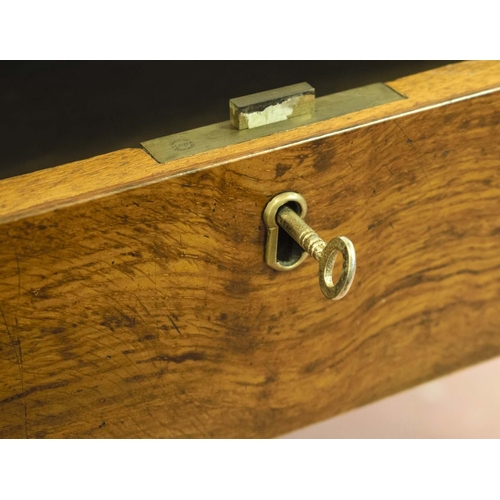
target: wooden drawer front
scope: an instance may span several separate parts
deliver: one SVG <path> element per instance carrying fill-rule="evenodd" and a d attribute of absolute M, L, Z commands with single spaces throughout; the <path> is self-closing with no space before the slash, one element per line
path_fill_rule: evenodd
<path fill-rule="evenodd" d="M 23 217 L 0 225 L 0 437 L 266 437 L 278 435 L 364 404 L 464 366 L 500 354 L 500 93 L 493 92 L 453 103 L 379 121 L 278 149 L 128 189 L 119 193 Z M 261 216 L 266 203 L 281 191 L 298 191 L 309 203 L 308 223 L 326 239 L 342 234 L 350 238 L 357 249 L 358 267 L 354 284 L 345 299 L 330 303 L 318 288 L 317 263 L 311 258 L 291 273 L 277 273 L 264 263 L 265 228 Z"/>

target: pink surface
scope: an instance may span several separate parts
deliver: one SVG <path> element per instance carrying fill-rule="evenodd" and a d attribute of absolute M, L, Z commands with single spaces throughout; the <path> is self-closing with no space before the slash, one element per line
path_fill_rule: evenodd
<path fill-rule="evenodd" d="M 308 427 L 284 436 L 282 438 L 500 438 L 500 357 L 436 380 L 320 423 Z"/>

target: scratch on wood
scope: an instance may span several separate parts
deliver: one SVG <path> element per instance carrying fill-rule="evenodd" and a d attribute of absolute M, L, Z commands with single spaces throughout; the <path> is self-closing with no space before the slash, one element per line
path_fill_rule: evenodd
<path fill-rule="evenodd" d="M 33 393 L 37 392 L 41 392 L 46 390 L 58 388 L 66 386 L 69 384 L 69 381 L 59 381 L 61 382 L 56 382 L 39 386 L 31 387 L 33 388 L 23 391 L 22 393 L 16 394 L 10 397 L 0 400 L 0 404 L 8 403 L 16 400 L 21 399 Z"/>
<path fill-rule="evenodd" d="M 21 383 L 21 386 L 23 386 L 22 368 L 21 364 L 22 362 L 20 359 L 19 354 L 16 348 L 20 343 L 19 339 L 15 342 L 10 331 L 4 312 L 0 304 L 0 312 L 2 316 L 6 331 L 9 337 L 9 343 L 13 350 L 19 370 Z M 17 324 L 17 317 L 16 319 L 16 326 Z M 25 389 L 22 387 L 22 391 Z"/>
<path fill-rule="evenodd" d="M 401 131 L 406 138 L 407 139 L 407 143 L 410 144 L 413 142 L 412 140 L 406 133 L 400 125 L 397 120 L 394 120 L 394 122 L 396 125 Z"/>
<path fill-rule="evenodd" d="M 186 353 L 176 356 L 162 355 L 151 358 L 144 360 L 138 361 L 137 364 L 148 363 L 158 361 L 163 361 L 177 363 L 182 363 L 188 360 L 198 361 L 206 359 L 203 353 L 195 352 L 186 352 Z"/>
<path fill-rule="evenodd" d="M 167 316 L 174 327 L 179 335 L 182 336 L 182 334 L 180 330 L 173 320 L 169 314 L 168 316 Z"/>

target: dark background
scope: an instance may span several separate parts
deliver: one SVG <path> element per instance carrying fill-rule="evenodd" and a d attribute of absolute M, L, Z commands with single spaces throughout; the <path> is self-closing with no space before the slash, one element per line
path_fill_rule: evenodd
<path fill-rule="evenodd" d="M 391 80 L 444 65 L 454 61 L 151 61 L 19 61 L 17 62 L 0 62 L 0 179 L 58 165 L 127 147 L 138 147 L 142 141 L 229 119 L 228 102 L 231 98 L 305 81 L 315 87 L 317 97 L 372 83 Z"/>

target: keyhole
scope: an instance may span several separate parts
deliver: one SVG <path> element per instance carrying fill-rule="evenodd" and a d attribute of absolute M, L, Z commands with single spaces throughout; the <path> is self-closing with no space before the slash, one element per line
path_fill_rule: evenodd
<path fill-rule="evenodd" d="M 304 251 L 296 241 L 283 229 L 280 226 L 278 232 L 277 262 L 286 267 L 294 265 L 301 257 Z M 291 201 L 282 206 L 288 207 L 299 215 L 301 214 L 301 208 L 298 202 Z M 277 213 L 279 213 L 278 209 Z"/>

